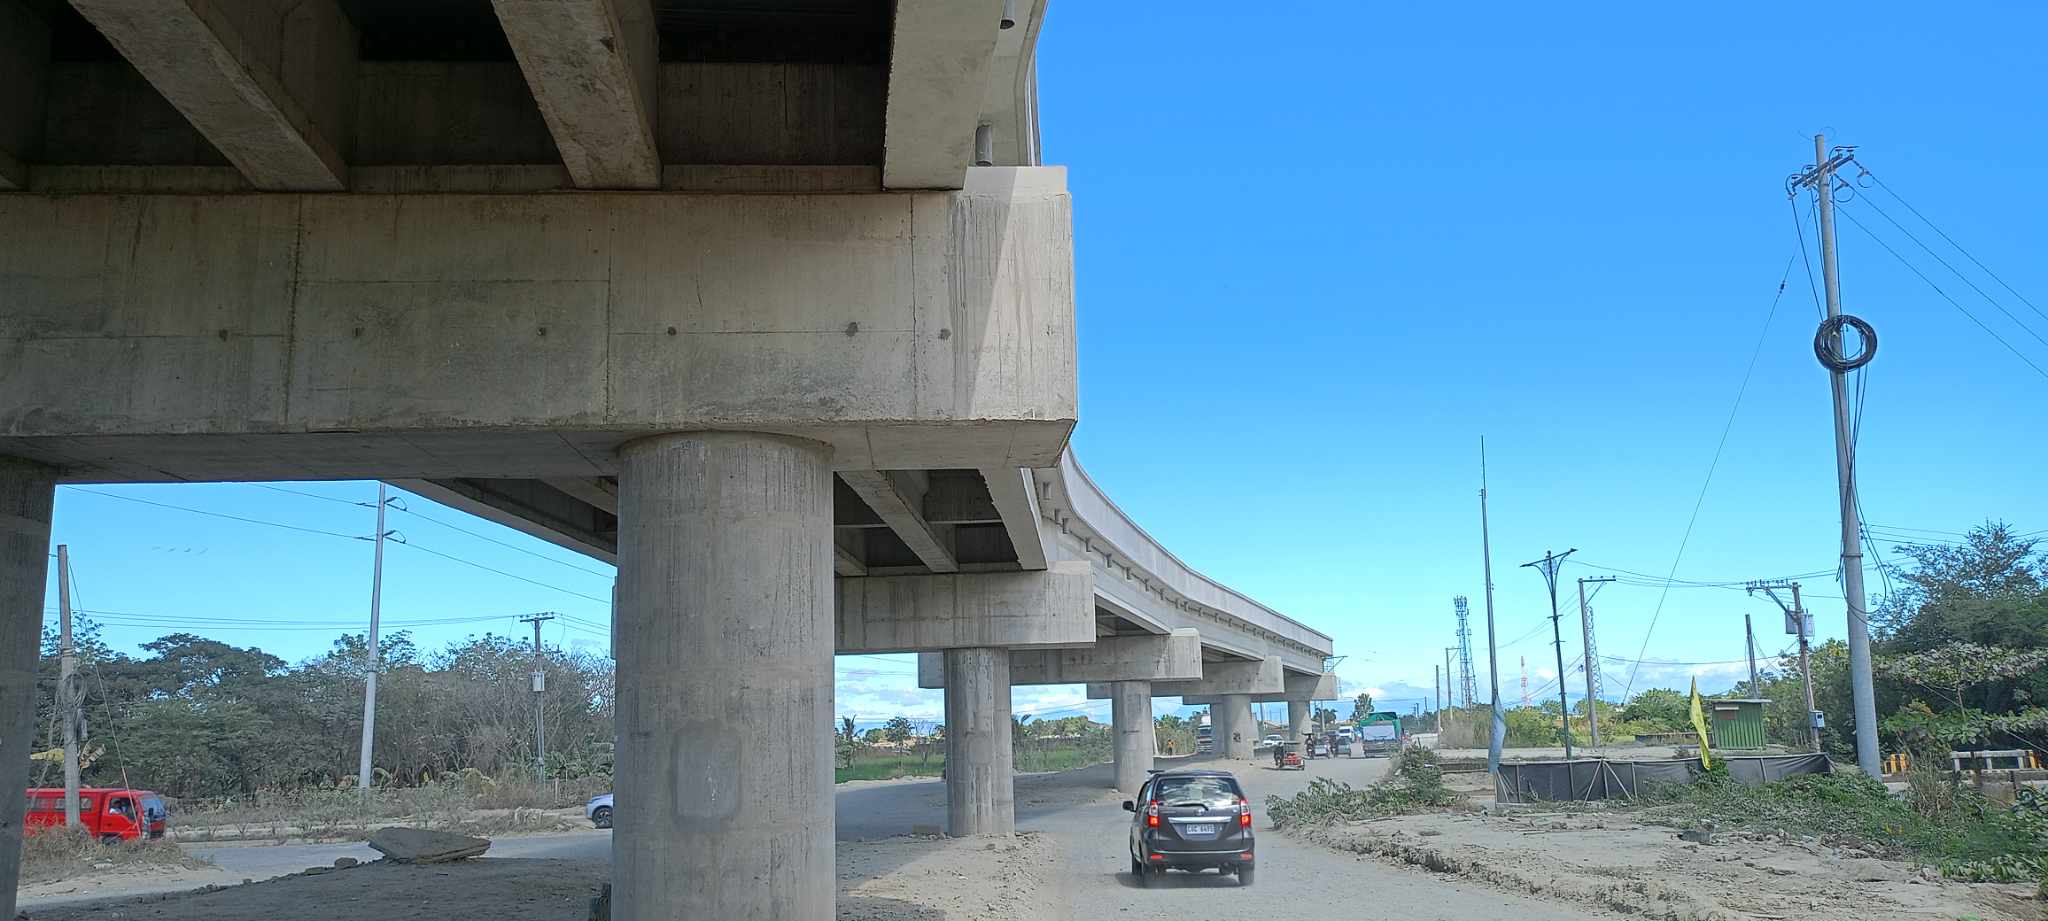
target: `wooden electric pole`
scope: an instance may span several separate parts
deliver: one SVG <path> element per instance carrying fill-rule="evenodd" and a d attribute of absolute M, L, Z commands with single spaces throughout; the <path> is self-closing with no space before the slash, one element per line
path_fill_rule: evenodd
<path fill-rule="evenodd" d="M 73 629 L 73 617 L 68 546 L 60 544 L 57 548 L 60 620 L 60 678 L 57 691 L 59 715 L 63 725 L 64 818 L 67 828 L 81 825 L 79 796 L 80 784 L 80 704 L 76 686 L 76 659 Z"/>

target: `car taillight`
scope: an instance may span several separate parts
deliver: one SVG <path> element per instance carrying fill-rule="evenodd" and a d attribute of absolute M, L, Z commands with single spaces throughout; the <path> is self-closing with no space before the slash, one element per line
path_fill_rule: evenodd
<path fill-rule="evenodd" d="M 1160 809 L 1161 803 L 1155 800 L 1149 803 L 1146 809 L 1146 824 L 1148 828 L 1156 828 L 1160 827 Z"/>
<path fill-rule="evenodd" d="M 1239 803 L 1241 811 L 1240 812 L 1239 823 L 1241 827 L 1250 827 L 1252 823 L 1252 813 L 1250 809 L 1248 799 L 1241 798 Z"/>

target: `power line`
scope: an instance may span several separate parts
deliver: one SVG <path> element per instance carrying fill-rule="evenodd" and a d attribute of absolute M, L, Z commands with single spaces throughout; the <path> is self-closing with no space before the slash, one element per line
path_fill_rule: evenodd
<path fill-rule="evenodd" d="M 222 519 L 275 528 L 354 540 L 366 540 L 366 537 L 322 529 L 287 524 L 192 508 L 135 497 L 103 492 L 78 486 L 66 485 L 65 489 L 97 496 Z"/>
<path fill-rule="evenodd" d="M 611 573 L 589 568 L 471 530 L 459 526 L 422 512 L 412 510 L 402 505 L 392 505 L 394 510 L 480 540 L 581 572 L 603 578 L 612 578 Z M 264 483 L 249 483 L 248 485 L 285 494 L 358 507 L 366 507 L 365 503 L 286 488 Z"/>
<path fill-rule="evenodd" d="M 399 545 L 411 548 L 438 557 L 539 587 L 596 602 L 609 605 L 611 600 L 590 595 L 535 580 L 431 549 L 412 542 L 398 541 Z"/>
<path fill-rule="evenodd" d="M 1789 258 L 1769 307 L 1733 402 L 1674 559 L 1666 578 L 1674 578 L 1689 541 L 1740 407 L 1767 338 L 1771 324 L 1786 288 L 1793 262 Z M 1639 653 L 1646 652 L 1669 592 L 1668 584 L 1660 595 Z M 1633 669 L 1624 691 L 1624 699 L 1632 689 L 1635 673 Z"/>
<path fill-rule="evenodd" d="M 2007 341 L 1936 284 L 1886 242 L 1855 218 L 1852 212 L 1844 210 L 1843 216 L 1920 279 L 1973 323 L 2042 377 L 2048 380 L 2048 373 Z"/>
<path fill-rule="evenodd" d="M 2048 315 L 1994 272 L 1924 215 L 1894 191 L 1880 177 L 1863 167 L 1862 174 L 1868 176 L 1884 191 L 1893 198 L 1985 273 L 2043 319 L 2048 321 Z"/>
<path fill-rule="evenodd" d="M 2015 324 L 2044 345 L 2048 345 L 2048 341 L 1981 288 L 1938 254 L 1909 230 L 1872 202 L 1865 201 L 1864 205 L 1877 213 L 1919 246 L 1940 264 L 1962 281 Z"/>

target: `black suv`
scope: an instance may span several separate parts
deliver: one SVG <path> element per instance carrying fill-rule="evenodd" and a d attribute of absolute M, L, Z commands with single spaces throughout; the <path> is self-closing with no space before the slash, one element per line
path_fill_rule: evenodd
<path fill-rule="evenodd" d="M 1134 813 L 1129 840 L 1131 872 L 1140 886 L 1148 885 L 1154 876 L 1170 869 L 1196 871 L 1208 868 L 1235 875 L 1239 886 L 1250 886 L 1254 878 L 1254 837 L 1251 807 L 1235 776 L 1225 771 L 1177 770 L 1156 773 L 1143 784 L 1136 800 L 1125 800 L 1122 808 Z"/>

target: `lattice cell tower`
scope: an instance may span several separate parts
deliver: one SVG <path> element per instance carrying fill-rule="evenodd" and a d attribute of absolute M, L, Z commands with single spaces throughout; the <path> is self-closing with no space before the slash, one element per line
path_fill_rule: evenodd
<path fill-rule="evenodd" d="M 1460 687 L 1465 707 L 1473 707 L 1476 696 L 1475 679 L 1472 657 L 1468 599 L 1464 596 L 1455 596 L 1453 600 L 1457 621 L 1457 632 L 1459 656 Z"/>

